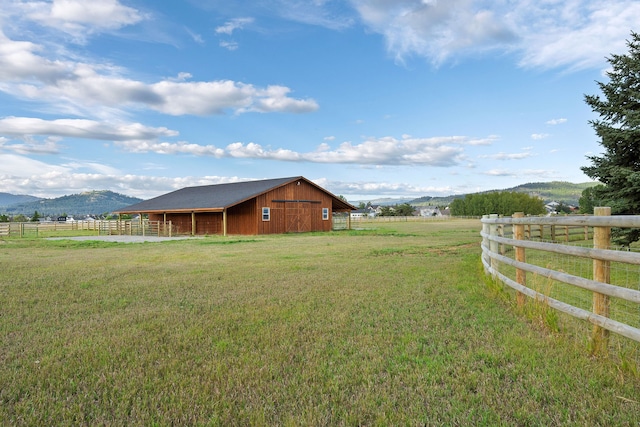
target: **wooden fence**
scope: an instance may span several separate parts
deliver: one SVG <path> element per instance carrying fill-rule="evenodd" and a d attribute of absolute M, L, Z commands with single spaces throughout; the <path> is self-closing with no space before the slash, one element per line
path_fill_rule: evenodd
<path fill-rule="evenodd" d="M 640 228 L 640 216 L 610 216 L 610 208 L 596 208 L 596 216 L 536 217 L 525 217 L 520 212 L 510 217 L 500 218 L 496 215 L 485 215 L 482 219 L 482 261 L 486 271 L 515 290 L 518 305 L 524 305 L 527 296 L 554 309 L 591 323 L 593 328 L 590 336 L 592 352 L 602 354 L 608 347 L 610 331 L 640 343 L 640 253 L 627 250 L 611 250 L 611 228 Z M 563 268 L 552 267 L 564 263 Z"/>
<path fill-rule="evenodd" d="M 170 237 L 174 234 L 171 221 L 125 220 L 97 220 L 95 221 L 77 221 L 55 222 L 57 221 L 46 222 L 0 223 L 0 236 L 15 237 L 37 237 L 43 235 L 70 234 L 81 235 L 79 234 L 112 235 L 161 236 Z"/>
<path fill-rule="evenodd" d="M 451 217 L 447 215 L 433 216 L 374 216 L 376 217 L 364 216 L 349 217 L 346 215 L 339 215 L 333 214 L 333 230 L 344 230 L 353 227 L 361 228 L 363 226 L 367 224 L 375 225 L 374 224 L 390 222 L 422 222 L 447 221 L 451 219 Z"/>

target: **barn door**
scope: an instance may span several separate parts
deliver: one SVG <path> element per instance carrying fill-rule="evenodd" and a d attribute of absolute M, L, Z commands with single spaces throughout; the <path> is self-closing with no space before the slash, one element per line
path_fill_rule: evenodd
<path fill-rule="evenodd" d="M 292 202 L 286 204 L 286 232 L 307 232 L 311 231 L 311 203 L 307 202 Z"/>

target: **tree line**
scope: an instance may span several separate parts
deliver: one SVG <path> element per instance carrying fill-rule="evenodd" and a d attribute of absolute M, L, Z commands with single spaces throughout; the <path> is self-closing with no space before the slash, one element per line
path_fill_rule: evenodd
<path fill-rule="evenodd" d="M 455 199 L 449 206 L 452 215 L 457 216 L 479 216 L 491 214 L 497 214 L 505 216 L 510 216 L 517 212 L 523 212 L 529 215 L 540 215 L 546 213 L 546 209 L 543 200 L 539 198 L 531 196 L 525 193 L 504 191 L 506 192 L 495 192 L 476 194 L 469 194 L 462 198 Z"/>

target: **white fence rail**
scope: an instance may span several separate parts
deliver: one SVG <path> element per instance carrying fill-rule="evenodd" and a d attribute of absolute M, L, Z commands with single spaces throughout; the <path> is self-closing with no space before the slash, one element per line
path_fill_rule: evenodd
<path fill-rule="evenodd" d="M 610 208 L 596 208 L 596 216 L 538 217 L 525 217 L 521 214 L 503 218 L 492 215 L 482 217 L 482 261 L 486 271 L 517 291 L 518 304 L 523 305 L 527 296 L 552 308 L 593 324 L 591 339 L 592 350 L 597 353 L 604 352 L 608 345 L 609 330 L 640 343 L 640 256 L 639 252 L 611 250 L 611 227 L 640 228 L 640 216 L 609 216 Z M 569 229 L 581 230 L 577 233 L 570 233 Z M 556 233 L 558 226 L 565 232 Z"/>

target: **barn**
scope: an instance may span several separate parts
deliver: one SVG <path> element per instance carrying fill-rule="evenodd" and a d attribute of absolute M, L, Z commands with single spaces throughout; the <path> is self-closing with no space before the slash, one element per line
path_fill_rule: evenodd
<path fill-rule="evenodd" d="M 205 235 L 248 235 L 319 231 L 331 231 L 335 212 L 351 212 L 355 207 L 305 178 L 300 176 L 294 177 L 203 186 L 188 187 L 117 210 L 117 214 L 147 214 L 150 221 L 171 222 L 174 232 L 180 234 Z"/>

